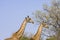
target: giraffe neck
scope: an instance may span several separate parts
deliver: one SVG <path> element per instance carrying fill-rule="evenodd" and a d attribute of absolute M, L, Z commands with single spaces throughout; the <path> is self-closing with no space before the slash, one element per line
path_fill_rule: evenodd
<path fill-rule="evenodd" d="M 23 34 L 27 23 L 26 19 L 25 19 L 22 24 L 20 28 L 17 32 L 14 33 L 12 37 L 15 37 L 16 35 L 16 38 L 21 38 Z"/>
<path fill-rule="evenodd" d="M 36 34 L 31 38 L 34 40 L 39 40 L 41 36 L 42 30 L 43 25 L 41 23 L 41 26 L 40 24 Z"/>

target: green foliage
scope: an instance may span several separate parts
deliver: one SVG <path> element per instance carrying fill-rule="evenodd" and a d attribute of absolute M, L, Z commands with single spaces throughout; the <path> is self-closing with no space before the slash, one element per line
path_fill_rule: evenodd
<path fill-rule="evenodd" d="M 23 37 L 19 40 L 29 40 L 29 38 L 25 37 Z"/>
<path fill-rule="evenodd" d="M 57 40 L 57 38 L 55 37 L 51 37 L 47 39 L 45 40 Z"/>

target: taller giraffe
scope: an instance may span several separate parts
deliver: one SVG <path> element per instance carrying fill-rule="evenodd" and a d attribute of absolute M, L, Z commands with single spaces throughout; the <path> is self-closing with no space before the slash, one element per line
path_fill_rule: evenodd
<path fill-rule="evenodd" d="M 28 15 L 24 20 L 22 24 L 20 29 L 16 32 L 9 38 L 5 39 L 6 40 L 19 40 L 22 36 L 23 34 L 27 23 L 34 23 L 34 22 Z"/>
<path fill-rule="evenodd" d="M 37 33 L 29 40 L 39 40 L 41 37 L 42 29 L 43 27 L 48 28 L 48 25 L 47 24 L 43 22 L 43 23 L 40 24 L 38 28 Z"/>

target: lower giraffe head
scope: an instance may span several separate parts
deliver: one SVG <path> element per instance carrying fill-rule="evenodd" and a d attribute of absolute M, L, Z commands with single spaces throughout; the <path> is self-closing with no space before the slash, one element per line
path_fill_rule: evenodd
<path fill-rule="evenodd" d="M 43 27 L 48 28 L 49 28 L 47 24 L 48 23 L 42 22 Z"/>

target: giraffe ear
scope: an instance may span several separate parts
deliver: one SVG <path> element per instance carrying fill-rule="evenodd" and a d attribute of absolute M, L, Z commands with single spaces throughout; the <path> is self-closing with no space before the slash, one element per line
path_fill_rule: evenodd
<path fill-rule="evenodd" d="M 27 16 L 28 18 L 30 17 L 28 16 Z"/>

